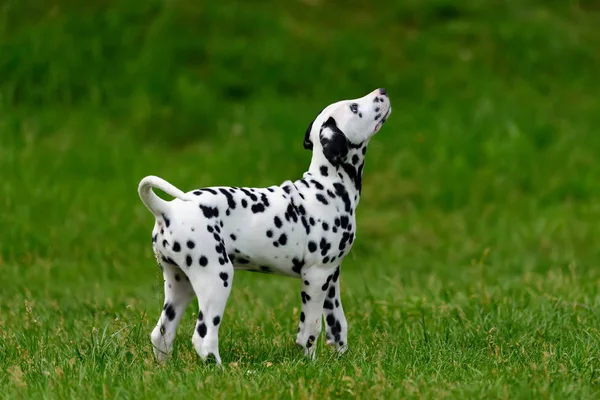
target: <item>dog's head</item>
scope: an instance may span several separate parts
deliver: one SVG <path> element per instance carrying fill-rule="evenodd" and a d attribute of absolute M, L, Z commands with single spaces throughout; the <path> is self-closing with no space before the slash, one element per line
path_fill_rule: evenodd
<path fill-rule="evenodd" d="M 318 143 L 322 149 L 324 155 L 332 164 L 337 165 L 343 162 L 350 148 L 360 146 L 378 132 L 391 113 L 390 101 L 385 89 L 377 89 L 361 98 L 340 101 L 327 106 L 310 124 L 305 134 L 304 143 L 305 149 L 314 150 L 314 143 Z"/>

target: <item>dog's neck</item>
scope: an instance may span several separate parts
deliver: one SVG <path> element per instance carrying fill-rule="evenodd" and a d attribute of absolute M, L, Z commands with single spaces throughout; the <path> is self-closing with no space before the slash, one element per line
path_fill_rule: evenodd
<path fill-rule="evenodd" d="M 334 164 L 326 158 L 321 148 L 314 147 L 310 165 L 307 173 L 314 177 L 321 179 L 334 181 L 342 184 L 348 193 L 355 210 L 360 199 L 364 163 L 368 140 L 360 144 L 351 144 L 347 155 L 342 162 Z"/>

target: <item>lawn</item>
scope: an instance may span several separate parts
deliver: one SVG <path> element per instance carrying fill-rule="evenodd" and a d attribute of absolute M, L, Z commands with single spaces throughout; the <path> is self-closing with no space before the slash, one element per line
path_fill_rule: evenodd
<path fill-rule="evenodd" d="M 600 105 L 600 6 L 593 0 L 396 1 L 372 3 L 355 1 L 227 2 L 93 0 L 88 3 L 60 0 L 52 2 L 6 1 L 0 8 L 0 304 L 0 396 L 8 398 L 434 398 L 597 398 L 600 394 Z M 164 367 L 155 363 L 149 338 L 163 305 L 162 278 L 151 251 L 152 216 L 137 197 L 137 184 L 144 175 L 159 175 L 185 190 L 213 185 L 268 186 L 300 177 L 309 165 L 310 153 L 301 146 L 307 125 L 325 105 L 341 99 L 359 97 L 381 86 L 388 90 L 394 112 L 368 147 L 355 245 L 341 268 L 342 299 L 349 326 L 349 351 L 340 358 L 320 339 L 314 363 L 294 345 L 300 309 L 300 280 L 259 274 L 237 272 L 220 332 L 220 350 L 224 368 L 202 363 L 190 343 L 198 309 L 192 301 L 179 328 L 172 360 Z"/>

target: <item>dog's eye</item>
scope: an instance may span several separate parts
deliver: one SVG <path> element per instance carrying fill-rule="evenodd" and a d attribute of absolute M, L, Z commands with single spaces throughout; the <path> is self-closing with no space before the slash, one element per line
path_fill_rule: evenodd
<path fill-rule="evenodd" d="M 350 109 L 353 113 L 357 114 L 358 112 L 358 105 L 357 103 L 353 103 L 350 105 Z"/>

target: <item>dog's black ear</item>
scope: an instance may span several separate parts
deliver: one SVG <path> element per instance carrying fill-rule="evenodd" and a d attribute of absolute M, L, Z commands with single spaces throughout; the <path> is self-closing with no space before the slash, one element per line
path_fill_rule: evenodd
<path fill-rule="evenodd" d="M 349 143 L 347 138 L 343 132 L 338 127 L 334 118 L 330 117 L 322 126 L 320 134 L 320 139 L 325 157 L 335 166 L 340 165 L 347 157 L 349 150 Z"/>
<path fill-rule="evenodd" d="M 308 128 L 305 134 L 304 141 L 304 148 L 308 150 L 312 150 L 313 148 L 313 144 L 311 140 L 310 139 L 310 135 L 314 121 L 315 120 L 313 120 L 308 127 Z"/>

